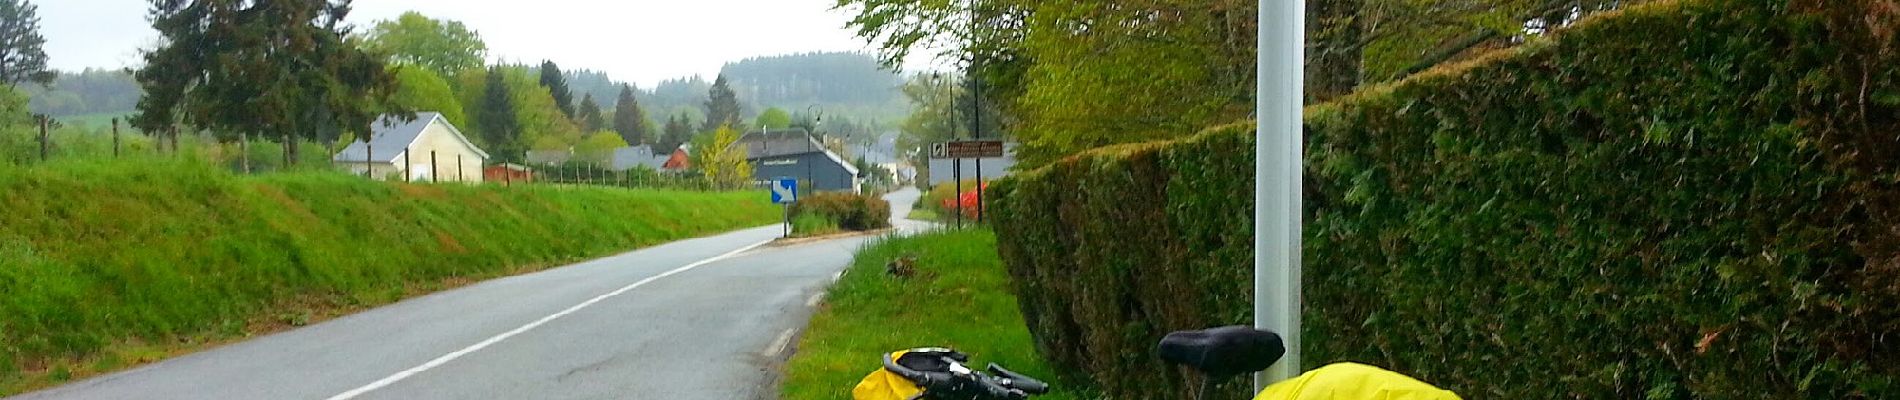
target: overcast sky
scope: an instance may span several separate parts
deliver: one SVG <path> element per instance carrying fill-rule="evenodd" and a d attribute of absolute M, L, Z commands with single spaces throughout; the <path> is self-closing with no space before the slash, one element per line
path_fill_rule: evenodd
<path fill-rule="evenodd" d="M 480 33 L 489 47 L 491 60 L 538 63 L 547 58 L 567 69 L 603 70 L 616 80 L 631 81 L 649 89 L 660 80 L 698 74 L 711 78 L 724 63 L 749 57 L 818 51 L 868 51 L 868 46 L 844 27 L 849 15 L 829 9 L 833 0 L 356 0 L 350 20 L 361 27 L 414 10 L 434 18 L 459 20 Z M 51 66 L 56 69 L 119 68 L 136 64 L 138 49 L 152 45 L 156 37 L 145 18 L 148 0 L 29 0 L 38 5 Z"/>

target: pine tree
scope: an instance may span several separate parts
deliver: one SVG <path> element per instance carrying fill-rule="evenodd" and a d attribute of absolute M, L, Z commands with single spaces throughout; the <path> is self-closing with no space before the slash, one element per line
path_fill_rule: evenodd
<path fill-rule="evenodd" d="M 591 94 L 586 94 L 578 107 L 576 119 L 582 126 L 583 134 L 590 134 L 601 131 L 606 128 L 607 122 L 602 109 L 594 99 Z"/>
<path fill-rule="evenodd" d="M 651 130 L 645 113 L 638 103 L 632 86 L 623 84 L 616 107 L 613 120 L 613 129 L 620 134 L 627 143 L 634 145 L 653 143 L 657 138 Z"/>
<path fill-rule="evenodd" d="M 540 84 L 548 88 L 558 108 L 569 118 L 574 118 L 576 114 L 571 91 L 566 82 L 565 76 L 556 64 L 551 61 L 544 61 L 540 68 Z"/>
<path fill-rule="evenodd" d="M 502 69 L 496 67 L 488 72 L 478 117 L 482 136 L 491 153 L 498 161 L 522 163 L 525 154 L 526 144 L 521 142 L 521 132 L 514 103 Z"/>
<path fill-rule="evenodd" d="M 656 151 L 663 149 L 670 153 L 672 149 L 676 149 L 687 142 L 691 138 L 693 130 L 687 117 L 683 115 L 676 115 L 669 118 L 664 128 L 663 136 L 657 141 Z"/>
<path fill-rule="evenodd" d="M 740 107 L 736 94 L 730 87 L 727 79 L 723 74 L 718 77 L 708 93 L 708 99 L 705 104 L 707 118 L 702 127 L 702 131 L 713 131 L 722 126 L 737 126 L 741 123 L 740 116 Z"/>
<path fill-rule="evenodd" d="M 40 19 L 37 15 L 37 6 L 26 0 L 0 0 L 0 80 L 7 84 L 18 84 L 28 82 L 35 82 L 43 85 L 50 84 L 56 75 L 47 70 L 47 56 L 43 49 L 45 41 L 39 30 Z"/>

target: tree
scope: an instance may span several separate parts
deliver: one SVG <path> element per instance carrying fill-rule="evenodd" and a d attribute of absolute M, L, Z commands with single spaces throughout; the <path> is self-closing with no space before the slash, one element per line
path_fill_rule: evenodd
<path fill-rule="evenodd" d="M 557 65 L 551 61 L 544 61 L 540 68 L 540 85 L 546 87 L 559 110 L 569 118 L 574 118 L 576 111 L 574 107 L 572 94 L 566 83 L 566 79 Z"/>
<path fill-rule="evenodd" d="M 456 97 L 445 80 L 430 70 L 418 67 L 397 67 L 395 72 L 398 87 L 390 102 L 399 109 L 438 112 L 452 124 L 461 127 L 469 127 L 461 100 Z"/>
<path fill-rule="evenodd" d="M 645 113 L 635 96 L 635 89 L 630 85 L 623 84 L 616 104 L 613 119 L 613 128 L 627 143 L 636 145 L 652 143 L 657 137 L 653 133 Z"/>
<path fill-rule="evenodd" d="M 774 107 L 764 111 L 755 119 L 756 124 L 767 129 L 785 129 L 791 127 L 793 123 L 792 116 L 784 110 Z"/>
<path fill-rule="evenodd" d="M 702 130 L 711 131 L 723 126 L 735 126 L 741 123 L 741 109 L 735 92 L 730 88 L 727 78 L 721 74 L 708 91 L 708 99 L 705 104 L 706 116 Z"/>
<path fill-rule="evenodd" d="M 478 33 L 470 30 L 459 21 L 431 19 L 418 12 L 411 11 L 403 14 L 395 20 L 378 21 L 368 34 L 367 47 L 376 53 L 386 55 L 392 63 L 417 66 L 429 70 L 442 77 L 453 77 L 461 73 L 482 68 L 488 48 Z"/>
<path fill-rule="evenodd" d="M 591 94 L 584 96 L 578 107 L 576 119 L 580 122 L 581 128 L 583 132 L 598 132 L 607 127 L 607 121 L 600 106 L 595 101 Z"/>
<path fill-rule="evenodd" d="M 489 152 L 497 161 L 519 163 L 524 161 L 526 141 L 523 140 L 514 100 L 504 72 L 500 67 L 490 68 L 486 76 L 486 83 L 481 99 L 478 124 L 484 144 L 489 147 Z"/>
<path fill-rule="evenodd" d="M 7 84 L 16 85 L 28 82 L 50 84 L 56 75 L 47 70 L 47 56 L 43 49 L 45 41 L 39 30 L 40 19 L 37 15 L 37 6 L 26 0 L 0 0 L 0 79 Z"/>
<path fill-rule="evenodd" d="M 299 143 L 304 140 L 331 141 L 344 130 L 366 129 L 382 112 L 394 110 L 399 116 L 414 117 L 410 111 L 397 109 L 389 103 L 398 83 L 383 61 L 344 39 L 350 34 L 343 22 L 349 11 L 348 1 L 272 1 L 262 2 L 151 0 L 151 20 L 162 37 L 162 46 L 144 53 L 144 66 L 134 75 L 147 95 L 140 100 L 133 125 L 147 132 L 169 132 L 177 123 L 216 134 L 227 141 L 239 135 L 253 136 L 276 135 L 285 145 L 285 157 L 294 163 L 299 157 Z"/>
<path fill-rule="evenodd" d="M 610 163 L 615 150 L 630 146 L 627 142 L 623 141 L 618 134 L 608 131 L 599 131 L 589 135 L 580 142 L 574 146 L 574 155 L 573 162 L 585 163 L 600 166 L 606 166 Z"/>
<path fill-rule="evenodd" d="M 753 181 L 752 167 L 748 160 L 747 149 L 743 146 L 736 146 L 741 134 L 729 125 L 722 125 L 709 132 L 698 135 L 693 139 L 693 146 L 691 154 L 691 165 L 701 171 L 702 175 L 712 187 L 725 189 L 735 189 L 744 187 Z"/>
<path fill-rule="evenodd" d="M 693 135 L 692 123 L 686 115 L 675 115 L 668 118 L 661 137 L 656 141 L 654 151 L 659 152 L 663 151 L 669 153 L 689 141 Z"/>

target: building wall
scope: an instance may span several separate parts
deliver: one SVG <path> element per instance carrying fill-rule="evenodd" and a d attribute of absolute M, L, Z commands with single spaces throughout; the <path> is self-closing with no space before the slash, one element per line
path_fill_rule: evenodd
<path fill-rule="evenodd" d="M 360 162 L 336 162 L 336 167 L 356 176 L 363 176 L 367 169 L 373 169 L 373 172 L 369 174 L 369 178 L 375 180 L 388 180 L 391 178 L 399 178 L 402 170 L 401 166 L 384 163 L 371 163 L 367 164 Z"/>
<path fill-rule="evenodd" d="M 859 189 L 857 177 L 840 165 L 822 153 L 807 153 L 803 154 L 752 160 L 755 179 L 763 185 L 781 177 L 787 177 L 799 179 L 801 191 L 855 191 Z"/>
<path fill-rule="evenodd" d="M 442 182 L 465 182 L 478 183 L 483 181 L 484 158 L 459 140 L 446 125 L 438 122 L 430 125 L 416 142 L 409 150 L 407 164 L 399 155 L 395 165 L 411 165 L 416 170 L 411 179 L 419 181 L 430 181 L 432 173 L 434 178 Z M 431 163 L 431 151 L 434 151 L 434 164 Z"/>

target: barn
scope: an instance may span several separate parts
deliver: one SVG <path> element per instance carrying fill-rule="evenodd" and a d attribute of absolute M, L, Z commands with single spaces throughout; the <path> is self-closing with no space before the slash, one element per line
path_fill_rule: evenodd
<path fill-rule="evenodd" d="M 461 132 L 437 112 L 420 112 L 414 120 L 406 121 L 394 116 L 384 116 L 372 125 L 372 131 L 368 139 L 354 142 L 333 157 L 334 164 L 348 172 L 380 180 L 404 180 L 412 182 L 483 182 L 484 166 L 489 155 L 469 141 Z"/>

